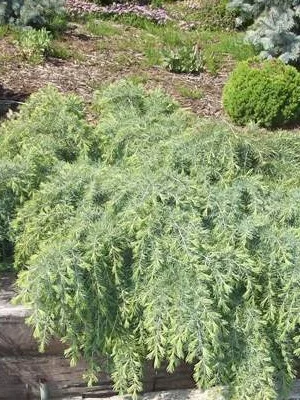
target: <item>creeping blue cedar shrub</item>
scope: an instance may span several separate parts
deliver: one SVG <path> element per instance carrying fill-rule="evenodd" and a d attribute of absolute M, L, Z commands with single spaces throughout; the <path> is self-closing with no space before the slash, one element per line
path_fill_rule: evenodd
<path fill-rule="evenodd" d="M 234 70 L 224 88 L 223 97 L 223 104 L 226 111 L 233 121 L 240 125 L 244 125 L 250 122 L 254 122 L 265 127 L 277 127 L 298 121 L 300 117 L 300 74 L 294 67 L 285 65 L 281 60 L 261 61 L 255 59 L 242 62 Z"/>
<path fill-rule="evenodd" d="M 79 97 L 72 95 L 62 95 L 53 87 L 49 86 L 33 95 L 29 99 L 12 118 L 2 123 L 0 127 L 0 266 L 9 262 L 12 254 L 10 223 L 18 207 L 31 197 L 40 184 L 57 168 L 60 162 L 72 162 L 88 153 L 94 158 L 97 157 L 97 146 L 92 144 L 91 130 L 85 121 L 84 105 Z"/>
<path fill-rule="evenodd" d="M 59 336 L 69 346 L 65 354 L 74 364 L 83 357 L 89 363 L 87 375 L 91 382 L 97 379 L 101 356 L 107 356 L 116 388 L 120 392 L 136 393 L 142 390 L 143 364 L 150 359 L 156 368 L 166 360 L 170 373 L 183 360 L 194 365 L 194 377 L 198 385 L 204 388 L 220 384 L 229 385 L 230 399 L 257 400 L 284 398 L 294 376 L 295 358 L 300 355 L 299 341 L 300 307 L 300 205 L 299 174 L 300 135 L 274 131 L 273 135 L 239 135 L 219 124 L 196 120 L 179 109 L 174 102 L 158 91 L 149 94 L 130 83 L 122 82 L 111 86 L 96 96 L 95 107 L 101 111 L 100 121 L 94 130 L 101 150 L 101 161 L 85 152 L 83 157 L 62 158 L 54 149 L 57 164 L 19 210 L 11 226 L 15 232 L 15 264 L 21 271 L 18 278 L 19 300 L 32 308 L 32 315 L 29 320 L 43 349 L 51 335 Z M 69 133 L 76 136 L 76 128 L 72 121 L 83 124 L 67 113 L 66 118 L 57 119 L 52 136 L 51 114 L 47 114 L 45 120 L 33 124 L 35 131 L 58 140 L 70 124 Z M 0 136 L 9 137 L 7 151 L 1 155 L 13 160 L 26 149 L 16 122 Z M 24 139 L 28 149 L 37 147 L 41 143 L 27 133 Z M 31 106 L 28 110 L 32 119 L 42 114 L 42 110 Z M 68 108 L 78 116 L 82 112 L 72 100 Z M 38 95 L 35 99 L 37 108 L 40 101 Z"/>

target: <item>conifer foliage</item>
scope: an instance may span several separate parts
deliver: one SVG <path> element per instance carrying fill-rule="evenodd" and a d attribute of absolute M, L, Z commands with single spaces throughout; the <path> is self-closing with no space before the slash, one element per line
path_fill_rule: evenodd
<path fill-rule="evenodd" d="M 239 25 L 253 23 L 249 29 L 248 38 L 253 44 L 261 48 L 261 55 L 265 58 L 278 57 L 286 63 L 299 64 L 300 60 L 300 0 L 229 0 L 229 7 L 238 10 L 240 15 L 237 21 Z"/>
<path fill-rule="evenodd" d="M 1 0 L 0 5 L 0 24 L 9 23 L 21 25 L 26 26 L 28 25 L 36 27 L 41 27 L 45 25 L 49 19 L 50 19 L 55 15 L 62 13 L 64 9 L 65 0 L 5 0 Z"/>
<path fill-rule="evenodd" d="M 226 111 L 231 118 L 237 123 L 243 125 L 252 122 L 259 124 L 266 127 L 276 127 L 298 122 L 300 115 L 300 75 L 296 68 L 289 65 L 285 65 L 281 60 L 266 60 L 262 61 L 256 58 L 239 63 L 232 73 L 224 88 L 223 95 L 223 104 Z"/>
<path fill-rule="evenodd" d="M 30 97 L 28 102 L 22 106 L 20 112 L 12 118 L 1 125 L 0 130 L 0 267 L 9 263 L 12 253 L 12 240 L 10 223 L 15 214 L 16 208 L 25 202 L 54 169 L 58 167 L 60 162 L 66 161 L 71 163 L 86 152 L 92 140 L 91 131 L 84 119 L 84 107 L 82 101 L 74 95 L 62 96 L 51 86 Z"/>
<path fill-rule="evenodd" d="M 57 335 L 69 346 L 66 355 L 73 364 L 83 357 L 89 364 L 88 378 L 93 382 L 100 368 L 107 368 L 98 361 L 106 355 L 117 391 L 136 393 L 142 389 L 143 364 L 150 359 L 156 367 L 166 360 L 170 373 L 182 359 L 194 365 L 194 379 L 203 388 L 219 384 L 228 385 L 231 399 L 258 400 L 284 398 L 294 375 L 294 361 L 299 354 L 300 292 L 300 210 L 299 171 L 300 135 L 276 132 L 269 136 L 239 135 L 221 125 L 199 121 L 179 109 L 176 104 L 160 92 L 145 93 L 142 88 L 125 81 L 107 88 L 95 97 L 95 108 L 101 115 L 98 125 L 75 142 L 80 143 L 91 136 L 73 157 L 60 157 L 65 151 L 54 151 L 56 168 L 46 167 L 47 173 L 19 208 L 13 222 L 16 266 L 19 270 L 19 300 L 32 308 L 31 323 L 43 349 L 51 335 Z M 70 128 L 56 130 L 45 120 L 49 140 L 70 140 L 76 126 L 85 127 L 84 115 L 71 108 L 76 113 L 69 119 Z M 22 139 L 18 136 L 7 157 L 7 162 L 18 161 L 15 146 Z M 18 125 L 17 119 L 8 123 L 0 136 L 11 137 L 10 125 Z M 25 135 L 25 142 L 34 149 L 42 142 Z M 39 115 L 39 102 L 31 110 L 31 122 L 36 128 L 35 117 Z M 26 176 L 29 181 L 40 166 L 33 168 Z"/>

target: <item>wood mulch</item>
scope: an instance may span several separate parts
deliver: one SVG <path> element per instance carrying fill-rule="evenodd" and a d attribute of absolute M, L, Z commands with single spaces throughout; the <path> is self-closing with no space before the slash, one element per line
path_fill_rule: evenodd
<path fill-rule="evenodd" d="M 28 95 L 49 84 L 53 84 L 63 92 L 72 91 L 83 97 L 88 103 L 91 101 L 94 90 L 104 84 L 134 75 L 136 77 L 146 75 L 146 87 L 153 88 L 159 86 L 178 100 L 181 105 L 201 116 L 209 117 L 214 116 L 218 117 L 222 115 L 221 96 L 223 86 L 228 76 L 228 71 L 219 72 L 216 76 L 204 71 L 198 76 L 187 74 L 176 74 L 168 72 L 161 67 L 145 67 L 141 62 L 142 54 L 129 50 L 123 50 L 127 61 L 118 63 L 114 48 L 109 47 L 99 48 L 99 39 L 91 35 L 81 34 L 80 27 L 76 26 L 71 30 L 65 33 L 64 41 L 70 49 L 79 51 L 81 56 L 77 59 L 72 58 L 65 60 L 48 57 L 43 64 L 35 65 L 23 62 L 17 52 L 17 48 L 5 38 L 0 39 L 0 101 L 0 112 L 5 113 L 8 108 L 15 107 L 26 99 Z M 178 91 L 178 86 L 183 86 L 193 90 L 200 90 L 204 95 L 197 99 L 182 96 Z M 113 43 L 114 38 L 106 38 L 102 40 L 109 40 Z"/>

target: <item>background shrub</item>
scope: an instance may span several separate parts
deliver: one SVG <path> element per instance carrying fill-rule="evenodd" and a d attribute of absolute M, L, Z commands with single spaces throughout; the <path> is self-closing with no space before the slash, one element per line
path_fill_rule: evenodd
<path fill-rule="evenodd" d="M 299 14 L 300 0 L 268 0 L 264 1 L 258 0 L 229 0 L 229 8 L 235 10 L 240 14 L 237 20 L 238 25 L 250 26 L 247 37 L 249 41 L 262 50 L 260 55 L 264 58 L 278 57 L 286 63 L 299 64 L 300 60 L 300 23 Z"/>
<path fill-rule="evenodd" d="M 275 127 L 282 126 L 297 121 L 300 116 L 300 75 L 294 67 L 285 65 L 284 63 L 278 60 L 264 61 L 259 61 L 254 59 L 240 63 L 231 75 L 224 88 L 223 97 L 223 104 L 225 109 L 228 114 L 237 124 L 244 125 L 250 122 L 254 122 L 265 127 Z"/>
<path fill-rule="evenodd" d="M 29 25 L 37 28 L 45 26 L 53 19 L 56 15 L 63 14 L 64 10 L 64 0 L 6 0 L 0 2 L 0 24 L 15 24 L 25 26 Z"/>

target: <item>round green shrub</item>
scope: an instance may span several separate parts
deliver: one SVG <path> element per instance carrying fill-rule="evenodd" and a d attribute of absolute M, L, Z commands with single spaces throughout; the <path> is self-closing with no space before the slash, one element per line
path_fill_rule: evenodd
<path fill-rule="evenodd" d="M 223 104 L 226 111 L 233 121 L 240 125 L 244 125 L 250 122 L 254 122 L 264 127 L 276 127 L 286 125 L 296 121 L 300 116 L 300 74 L 294 67 L 285 65 L 281 60 L 269 60 L 261 61 L 256 59 L 252 59 L 240 63 L 231 75 L 224 88 L 223 95 Z"/>

